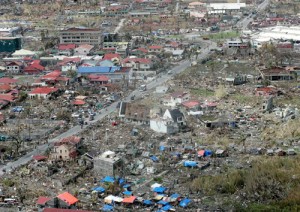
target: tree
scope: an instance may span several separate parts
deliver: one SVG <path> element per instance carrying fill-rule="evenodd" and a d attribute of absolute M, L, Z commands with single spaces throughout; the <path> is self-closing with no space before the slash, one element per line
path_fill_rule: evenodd
<path fill-rule="evenodd" d="M 71 78 L 76 78 L 77 76 L 77 71 L 73 70 L 71 70 L 71 69 L 67 71 L 67 76 Z"/>

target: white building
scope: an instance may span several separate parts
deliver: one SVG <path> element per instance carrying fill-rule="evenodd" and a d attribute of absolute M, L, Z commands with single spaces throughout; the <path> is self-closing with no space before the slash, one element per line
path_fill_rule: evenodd
<path fill-rule="evenodd" d="M 181 113 L 179 109 L 174 109 L 172 110 L 168 109 L 164 112 L 163 116 L 160 116 L 160 114 L 154 114 L 150 120 L 150 128 L 156 132 L 161 133 L 173 134 L 178 132 L 180 128 L 186 124 L 185 121 L 184 115 Z"/>
<path fill-rule="evenodd" d="M 190 98 L 190 97 L 189 93 L 185 92 L 175 92 L 173 93 L 169 96 L 165 98 L 163 103 L 165 106 L 176 107 L 174 106 L 179 105 L 184 102 L 189 100 Z"/>

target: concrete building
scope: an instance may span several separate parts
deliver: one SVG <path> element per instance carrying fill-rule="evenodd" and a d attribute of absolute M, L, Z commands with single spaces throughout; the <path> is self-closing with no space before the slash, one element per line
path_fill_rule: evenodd
<path fill-rule="evenodd" d="M 118 176 L 122 175 L 123 171 L 123 161 L 119 158 L 115 156 L 117 155 L 113 152 L 111 151 L 107 151 L 95 158 L 94 159 L 94 171 L 98 174 L 105 176 Z"/>
<path fill-rule="evenodd" d="M 79 45 L 82 44 L 99 45 L 103 42 L 101 31 L 97 29 L 79 28 L 70 28 L 65 30 L 60 31 L 60 43 L 63 44 L 75 44 Z"/>

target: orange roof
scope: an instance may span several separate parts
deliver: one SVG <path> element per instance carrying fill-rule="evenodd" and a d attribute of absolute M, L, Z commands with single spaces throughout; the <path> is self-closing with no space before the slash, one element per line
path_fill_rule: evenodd
<path fill-rule="evenodd" d="M 13 102 L 15 98 L 14 97 L 12 94 L 0 94 L 0 100 L 4 100 L 9 102 Z"/>
<path fill-rule="evenodd" d="M 52 199 L 47 197 L 41 196 L 40 196 L 37 201 L 36 204 L 41 205 L 43 205 L 50 200 Z"/>
<path fill-rule="evenodd" d="M 40 87 L 36 88 L 29 93 L 31 94 L 49 94 L 58 90 L 58 88 L 50 87 Z"/>
<path fill-rule="evenodd" d="M 0 84 L 12 84 L 17 82 L 18 80 L 7 77 L 2 77 L 4 78 L 0 78 Z"/>
<path fill-rule="evenodd" d="M 162 47 L 163 46 L 154 45 L 153 46 L 149 46 L 149 49 L 161 49 Z"/>
<path fill-rule="evenodd" d="M 71 103 L 74 105 L 82 105 L 86 104 L 86 102 L 82 100 L 76 100 Z"/>
<path fill-rule="evenodd" d="M 199 157 L 200 156 L 204 156 L 205 152 L 205 150 L 201 150 L 199 151 L 198 152 Z"/>
<path fill-rule="evenodd" d="M 106 60 L 111 60 L 115 58 L 119 58 L 120 59 L 121 58 L 119 54 L 115 53 L 111 53 L 109 54 L 105 54 L 103 58 L 101 59 Z"/>
<path fill-rule="evenodd" d="M 123 199 L 123 203 L 133 203 L 136 198 L 135 196 L 131 196 Z"/>
<path fill-rule="evenodd" d="M 0 91 L 7 91 L 11 90 L 11 86 L 7 84 L 0 84 Z"/>
<path fill-rule="evenodd" d="M 81 138 L 76 136 L 68 136 L 70 137 L 66 137 L 60 140 L 58 143 L 62 144 L 65 143 L 69 143 L 76 144 L 80 142 L 81 140 Z"/>
<path fill-rule="evenodd" d="M 61 194 L 56 197 L 58 198 L 65 202 L 69 205 L 72 205 L 76 203 L 77 201 L 78 203 L 78 199 L 69 193 L 67 192 L 65 192 Z"/>
<path fill-rule="evenodd" d="M 182 105 L 188 108 L 192 108 L 200 104 L 198 101 L 185 101 L 187 102 L 183 102 Z"/>

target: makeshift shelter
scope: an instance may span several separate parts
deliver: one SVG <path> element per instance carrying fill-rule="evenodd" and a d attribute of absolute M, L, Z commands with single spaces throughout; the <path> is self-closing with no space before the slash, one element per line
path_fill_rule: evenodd
<path fill-rule="evenodd" d="M 145 200 L 144 199 L 143 204 L 149 206 L 155 204 L 150 200 Z"/>
<path fill-rule="evenodd" d="M 128 191 L 124 191 L 123 194 L 127 196 L 131 196 L 132 194 L 132 192 Z"/>
<path fill-rule="evenodd" d="M 165 193 L 163 192 L 167 189 L 166 188 L 161 186 L 162 187 L 155 187 L 153 190 L 154 192 L 159 193 Z"/>
<path fill-rule="evenodd" d="M 73 105 L 77 105 L 77 106 L 86 104 L 86 102 L 82 100 L 76 100 L 72 102 Z"/>
<path fill-rule="evenodd" d="M 123 201 L 123 198 L 111 195 L 108 196 L 104 198 L 104 202 L 109 204 L 113 202 L 119 202 L 119 203 Z"/>
<path fill-rule="evenodd" d="M 155 184 L 151 185 L 152 190 L 153 189 L 157 187 L 161 187 L 162 185 L 157 183 L 153 183 Z"/>
<path fill-rule="evenodd" d="M 182 200 L 181 200 L 179 204 L 180 206 L 185 208 L 186 206 L 187 208 L 188 204 L 192 201 L 190 199 L 186 198 Z"/>
<path fill-rule="evenodd" d="M 131 197 L 124 198 L 122 202 L 124 203 L 128 203 L 131 204 L 135 201 L 136 197 L 134 196 L 129 196 Z"/>
<path fill-rule="evenodd" d="M 155 156 L 150 156 L 150 159 L 154 162 L 158 162 L 159 159 Z"/>
<path fill-rule="evenodd" d="M 114 177 L 108 176 L 105 177 L 105 178 L 101 180 L 101 182 L 112 183 L 116 182 L 115 181 Z"/>
<path fill-rule="evenodd" d="M 100 187 L 96 187 L 91 190 L 101 193 L 105 192 L 105 188 L 98 186 Z"/>
<path fill-rule="evenodd" d="M 113 211 L 114 207 L 110 205 L 106 204 L 105 204 L 102 209 L 102 211 Z"/>
<path fill-rule="evenodd" d="M 154 200 L 159 200 L 163 199 L 164 195 L 162 194 L 158 194 L 160 195 L 156 195 L 154 198 Z"/>
<path fill-rule="evenodd" d="M 163 211 L 168 211 L 173 208 L 172 206 L 168 204 L 169 205 L 166 205 L 160 209 Z"/>
<path fill-rule="evenodd" d="M 184 161 L 183 163 L 184 167 L 197 167 L 197 162 L 193 161 Z"/>
<path fill-rule="evenodd" d="M 165 206 L 165 205 L 169 204 L 169 202 L 161 200 L 157 202 L 157 204 Z"/>

